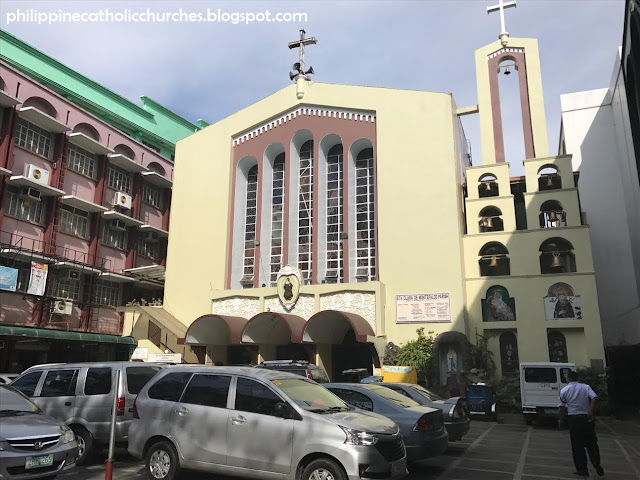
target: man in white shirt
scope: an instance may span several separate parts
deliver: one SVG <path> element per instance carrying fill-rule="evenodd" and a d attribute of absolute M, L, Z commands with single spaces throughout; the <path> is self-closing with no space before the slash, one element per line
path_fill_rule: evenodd
<path fill-rule="evenodd" d="M 578 382 L 578 373 L 572 370 L 566 375 L 570 383 L 559 392 L 559 404 L 560 423 L 564 425 L 567 415 L 570 434 L 573 459 L 576 470 L 575 474 L 584 477 L 588 477 L 586 448 L 590 460 L 599 476 L 604 476 L 604 470 L 600 464 L 600 455 L 596 433 L 594 411 L 597 395 L 589 385 Z"/>

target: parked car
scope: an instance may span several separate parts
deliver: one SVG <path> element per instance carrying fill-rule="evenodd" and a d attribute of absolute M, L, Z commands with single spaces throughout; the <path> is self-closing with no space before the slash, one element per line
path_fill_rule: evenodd
<path fill-rule="evenodd" d="M 466 389 L 466 402 L 471 416 L 481 416 L 485 418 L 491 418 L 497 422 L 499 420 L 498 401 L 497 397 L 494 392 L 493 388 L 489 385 L 483 382 L 478 382 L 468 386 Z"/>
<path fill-rule="evenodd" d="M 0 384 L 9 384 L 20 374 L 15 373 L 11 374 L 12 373 L 0 373 Z"/>
<path fill-rule="evenodd" d="M 322 385 L 351 405 L 363 410 L 370 411 L 383 415 L 394 421 L 399 427 L 405 443 L 408 461 L 415 461 L 439 455 L 447 449 L 448 443 L 448 435 L 445 429 L 441 410 L 422 405 L 415 401 L 380 384 L 342 383 L 332 383 Z"/>
<path fill-rule="evenodd" d="M 313 381 L 298 375 L 266 368 L 242 367 L 175 366 L 165 369 L 141 390 L 134 403 L 134 420 L 129 431 L 129 454 L 146 461 L 146 476 L 152 480 L 174 480 L 183 468 L 246 478 L 301 480 L 331 479 L 335 480 L 378 479 L 398 479 L 407 475 L 404 443 L 397 425 L 383 416 L 355 409 Z"/>
<path fill-rule="evenodd" d="M 527 424 L 531 425 L 534 420 L 549 418 L 556 422 L 558 416 L 558 399 L 560 390 L 568 384 L 567 375 L 569 371 L 577 369 L 574 363 L 536 362 L 520 363 L 520 380 L 522 411 Z"/>
<path fill-rule="evenodd" d="M 382 383 L 380 384 L 418 402 L 419 404 L 442 410 L 445 426 L 450 441 L 459 440 L 470 430 L 470 421 L 467 411 L 466 403 L 463 397 L 452 397 L 446 400 L 429 390 L 417 384 L 405 383 Z"/>
<path fill-rule="evenodd" d="M 69 425 L 76 435 L 79 448 L 77 463 L 81 465 L 89 462 L 98 450 L 108 444 L 113 400 L 113 387 L 116 371 L 120 370 L 120 379 L 118 387 L 116 434 L 116 444 L 126 446 L 128 437 L 128 429 L 132 419 L 132 409 L 135 396 L 141 389 L 165 364 L 156 364 L 136 362 L 89 362 L 86 363 L 42 365 L 29 368 L 12 382 L 12 386 L 27 396 L 48 415 Z"/>
<path fill-rule="evenodd" d="M 256 367 L 288 372 L 303 376 L 319 383 L 326 383 L 330 381 L 324 369 L 320 367 L 305 361 L 285 360 L 276 360 L 274 361 L 264 361 L 257 365 Z"/>
<path fill-rule="evenodd" d="M 47 416 L 38 407 L 19 391 L 3 383 L 0 387 L 0 478 L 32 479 L 43 478 L 51 479 L 75 466 L 78 447 L 74 433 L 68 426 Z"/>

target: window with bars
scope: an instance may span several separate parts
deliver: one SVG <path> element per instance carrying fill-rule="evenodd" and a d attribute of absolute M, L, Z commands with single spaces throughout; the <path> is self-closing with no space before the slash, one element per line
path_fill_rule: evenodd
<path fill-rule="evenodd" d="M 87 238 L 89 237 L 89 213 L 68 205 L 62 205 L 60 209 L 60 230 L 61 232 L 75 235 Z"/>
<path fill-rule="evenodd" d="M 159 243 L 155 242 L 140 240 L 138 243 L 138 253 L 143 256 L 150 258 L 154 260 L 159 260 Z"/>
<path fill-rule="evenodd" d="M 330 149 L 327 156 L 327 180 L 326 189 L 327 193 L 326 234 L 326 283 L 341 283 L 343 280 L 343 243 L 341 238 L 343 230 L 343 146 L 339 144 Z"/>
<path fill-rule="evenodd" d="M 117 230 L 110 228 L 109 221 L 103 225 L 102 238 L 102 243 L 105 245 L 121 249 L 125 249 L 126 245 L 127 236 L 125 231 Z"/>
<path fill-rule="evenodd" d="M 48 131 L 32 123 L 20 118 L 17 125 L 15 139 L 16 144 L 38 154 L 48 158 L 50 151 L 52 134 Z"/>
<path fill-rule="evenodd" d="M 5 205 L 7 215 L 19 218 L 19 219 L 36 223 L 41 225 L 42 217 L 43 207 L 46 203 L 46 200 L 40 201 L 21 195 L 21 189 L 10 185 L 7 190 L 6 203 L 6 207 Z"/>
<path fill-rule="evenodd" d="M 257 202 L 258 170 L 258 166 L 256 165 L 249 170 L 247 177 L 245 220 L 244 253 L 243 276 L 241 280 L 243 287 L 248 288 L 253 287 L 253 282 L 255 262 L 255 253 Z"/>
<path fill-rule="evenodd" d="M 63 275 L 67 272 L 61 272 L 61 275 L 57 275 L 53 277 L 53 288 L 52 295 L 58 298 L 71 299 L 75 301 L 80 301 L 81 295 L 81 283 L 80 279 L 73 279 Z"/>
<path fill-rule="evenodd" d="M 309 140 L 302 145 L 300 151 L 298 210 L 298 267 L 302 274 L 304 283 L 311 283 L 312 257 L 312 230 L 313 208 L 313 140 Z"/>
<path fill-rule="evenodd" d="M 94 178 L 95 168 L 95 156 L 96 155 L 70 143 L 67 153 L 67 163 L 69 169 L 76 172 L 89 177 Z"/>
<path fill-rule="evenodd" d="M 121 168 L 114 165 L 109 165 L 107 185 L 115 190 L 125 192 L 131 194 L 131 173 Z"/>
<path fill-rule="evenodd" d="M 158 209 L 162 209 L 162 191 L 157 187 L 147 182 L 142 182 L 142 201 Z"/>
<path fill-rule="evenodd" d="M 270 282 L 272 286 L 276 286 L 277 275 L 282 266 L 283 230 L 284 195 L 285 167 L 285 154 L 283 152 L 275 158 L 273 166 L 272 183 L 272 211 L 271 234 Z"/>
<path fill-rule="evenodd" d="M 103 280 L 100 280 L 97 284 L 94 299 L 94 303 L 101 305 L 112 306 L 120 306 L 120 283 Z"/>
<path fill-rule="evenodd" d="M 355 174 L 356 190 L 355 194 L 356 224 L 356 271 L 355 275 L 357 281 L 371 281 L 376 279 L 375 252 L 375 205 L 373 149 L 368 147 L 358 154 L 355 164 Z"/>

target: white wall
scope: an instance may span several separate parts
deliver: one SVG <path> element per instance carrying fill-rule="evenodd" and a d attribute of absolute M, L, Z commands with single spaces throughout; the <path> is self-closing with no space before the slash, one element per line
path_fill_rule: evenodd
<path fill-rule="evenodd" d="M 562 123 L 562 135 L 560 148 L 573 155 L 573 168 L 580 173 L 578 185 L 582 209 L 586 214 L 586 221 L 590 226 L 593 255 L 605 346 L 636 344 L 640 343 L 640 189 L 632 142 L 623 80 L 618 52 L 610 88 L 561 95 Z"/>

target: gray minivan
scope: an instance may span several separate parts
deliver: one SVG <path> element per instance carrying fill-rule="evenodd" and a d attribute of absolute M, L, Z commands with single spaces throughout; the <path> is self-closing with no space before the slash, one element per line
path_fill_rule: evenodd
<path fill-rule="evenodd" d="M 397 425 L 385 417 L 351 407 L 319 384 L 298 375 L 274 370 L 248 367 L 215 367 L 173 366 L 162 370 L 139 394 L 134 403 L 134 420 L 130 427 L 128 452 L 135 457 L 145 459 L 146 475 L 150 480 L 175 480 L 183 468 L 246 478 L 302 480 L 325 479 L 337 480 L 378 479 L 398 479 L 407 475 L 405 447 Z"/>
<path fill-rule="evenodd" d="M 135 397 L 142 388 L 165 364 L 159 364 L 136 362 L 89 362 L 80 363 L 38 365 L 28 369 L 12 382 L 12 386 L 27 396 L 48 415 L 69 425 L 75 433 L 79 448 L 77 462 L 80 465 L 88 463 L 99 449 L 108 444 L 113 396 L 113 386 L 117 369 L 121 372 L 118 390 L 116 429 L 116 442 L 126 447 L 129 425 L 132 419 L 132 408 Z"/>

